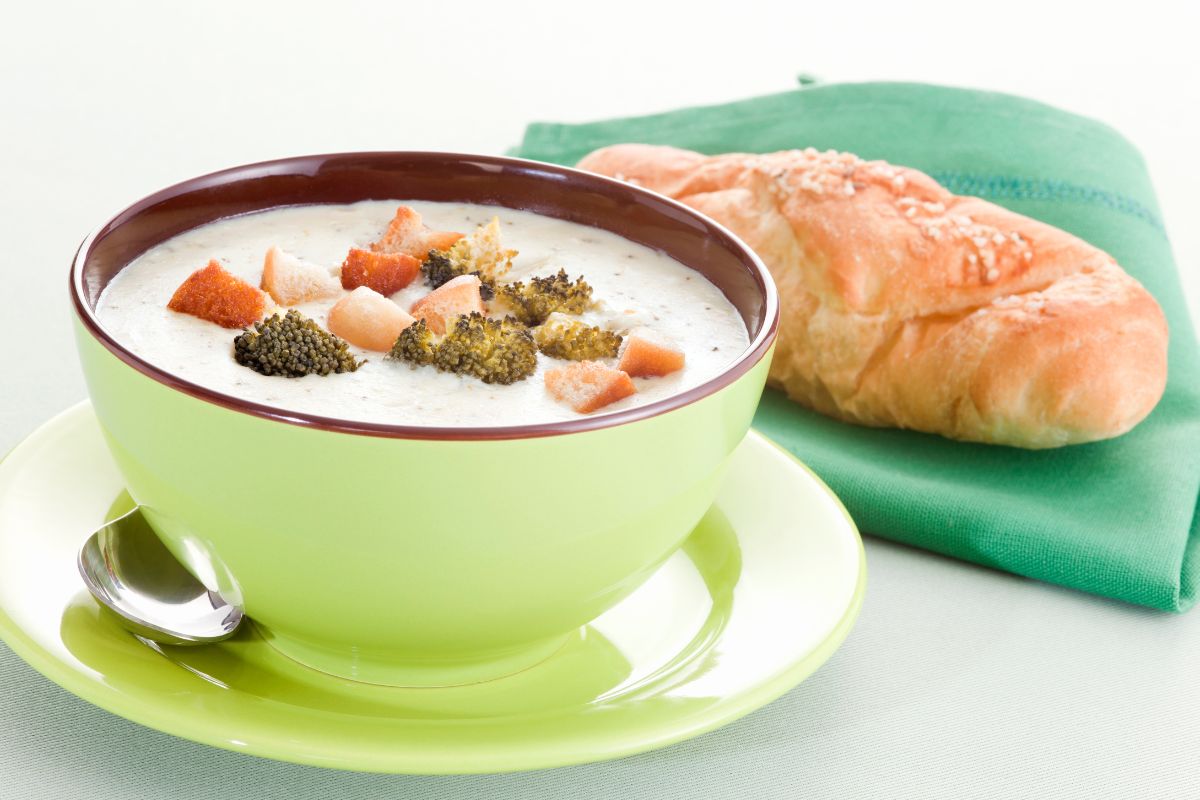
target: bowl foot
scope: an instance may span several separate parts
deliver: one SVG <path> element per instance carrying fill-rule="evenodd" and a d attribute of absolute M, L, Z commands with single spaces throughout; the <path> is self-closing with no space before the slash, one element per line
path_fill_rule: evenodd
<path fill-rule="evenodd" d="M 263 638 L 279 653 L 307 667 L 329 675 L 359 682 L 387 686 L 410 688 L 458 686 L 485 682 L 509 676 L 535 666 L 552 656 L 566 643 L 571 634 L 558 636 L 532 644 L 453 659 L 437 658 L 418 658 L 408 654 L 398 653 L 386 656 L 368 655 L 359 648 L 339 648 L 313 644 L 277 634 L 264 626 L 256 625 Z"/>

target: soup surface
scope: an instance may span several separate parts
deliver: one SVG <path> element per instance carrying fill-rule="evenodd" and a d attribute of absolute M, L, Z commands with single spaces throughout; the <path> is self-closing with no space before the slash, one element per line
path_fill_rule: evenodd
<path fill-rule="evenodd" d="M 215 258 L 230 272 L 258 287 L 266 251 L 273 246 L 335 272 L 351 247 L 365 248 L 380 237 L 401 202 L 416 209 L 431 228 L 466 233 L 498 216 L 505 246 L 519 250 L 506 281 L 549 275 L 563 268 L 571 278 L 582 275 L 592 287 L 596 306 L 579 317 L 583 322 L 623 333 L 642 326 L 671 340 L 687 357 L 684 368 L 667 376 L 634 379 L 637 393 L 595 412 L 601 415 L 666 398 L 715 377 L 748 347 L 748 334 L 740 316 L 719 290 L 698 273 L 666 255 L 606 231 L 527 212 L 498 207 L 399 200 L 287 207 L 213 222 L 163 242 L 126 266 L 105 289 L 96 308 L 99 322 L 123 346 L 155 366 L 208 389 L 281 409 L 355 421 L 418 426 L 494 427 L 557 421 L 583 416 L 547 393 L 543 373 L 566 362 L 539 354 L 537 370 L 526 379 L 509 385 L 487 384 L 473 378 L 385 359 L 384 354 L 351 347 L 366 363 L 355 372 L 295 378 L 262 375 L 235 362 L 232 342 L 239 332 L 166 308 L 175 290 L 189 275 Z M 329 310 L 347 291 L 336 297 L 295 305 L 296 310 L 327 328 Z M 390 298 L 405 310 L 432 289 L 420 278 Z"/>

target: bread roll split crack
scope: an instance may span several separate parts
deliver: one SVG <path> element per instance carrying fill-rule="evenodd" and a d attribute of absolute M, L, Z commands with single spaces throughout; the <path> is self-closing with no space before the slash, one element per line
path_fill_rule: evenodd
<path fill-rule="evenodd" d="M 1109 438 L 1125 433 L 1148 415 L 1162 395 L 1166 382 L 1168 325 L 1156 301 L 1106 253 L 1061 230 L 977 198 L 954 195 L 919 171 L 832 151 L 808 150 L 711 156 L 668 147 L 628 144 L 600 149 L 581 160 L 580 168 L 628 181 L 679 200 L 724 224 L 752 247 L 770 268 L 781 295 L 781 328 L 769 381 L 794 401 L 841 420 L 869 426 L 909 428 L 962 440 L 1030 448 L 1048 448 Z"/>

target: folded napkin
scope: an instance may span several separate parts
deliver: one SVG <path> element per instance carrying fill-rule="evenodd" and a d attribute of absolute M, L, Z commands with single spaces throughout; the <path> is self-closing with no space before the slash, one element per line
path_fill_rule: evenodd
<path fill-rule="evenodd" d="M 1109 252 L 1159 300 L 1170 323 L 1169 376 L 1165 396 L 1149 418 L 1127 435 L 1106 442 L 1040 451 L 961 443 L 914 432 L 862 428 L 834 421 L 792 404 L 780 394 L 768 390 L 754 425 L 805 461 L 837 492 L 862 530 L 869 533 L 1018 574 L 1164 610 L 1184 611 L 1194 603 L 1200 568 L 1197 498 L 1200 493 L 1200 368 L 1196 340 L 1146 167 L 1137 150 L 1110 127 L 1030 100 L 994 93 L 913 84 L 874 83 L 818 86 L 726 104 L 578 125 L 533 123 L 513 155 L 570 165 L 595 148 L 621 142 L 668 144 L 704 152 L 763 152 L 804 147 L 833 148 L 921 169 L 956 193 L 976 195 L 1062 228 Z"/>

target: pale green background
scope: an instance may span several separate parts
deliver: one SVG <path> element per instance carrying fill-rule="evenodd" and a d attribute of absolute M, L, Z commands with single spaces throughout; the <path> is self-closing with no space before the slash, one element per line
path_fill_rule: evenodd
<path fill-rule="evenodd" d="M 801 68 L 838 80 L 897 79 L 952 82 L 1026 94 L 1113 122 L 1146 152 L 1196 320 L 1200 318 L 1200 214 L 1192 149 L 1200 134 L 1196 15 L 1169 17 L 1153 5 L 1080 11 L 1024 0 L 977 11 L 962 3 L 880 4 L 875 10 L 743 2 L 715 18 L 694 4 L 684 12 L 623 0 L 597 8 L 564 4 L 553 14 L 516 1 L 479 13 L 458 2 L 413 7 L 347 2 L 314 14 L 288 3 L 159 5 L 39 3 L 8 9 L 0 33 L 0 102 L 6 148 L 0 149 L 0 280 L 17 302 L 0 314 L 4 340 L 40 324 L 36 349 L 7 354 L 0 380 L 0 451 L 84 395 L 70 337 L 65 300 L 65 266 L 85 231 L 121 205 L 166 183 L 223 166 L 286 154 L 369 148 L 437 148 L 498 152 L 517 141 L 526 120 L 598 118 L 783 90 Z M 1172 617 L 1103 601 L 868 539 L 871 580 L 861 620 L 842 650 L 808 682 L 752 717 L 690 743 L 609 764 L 500 777 L 414 778 L 341 774 L 259 760 L 185 743 L 98 711 L 45 681 L 0 645 L 0 799 L 125 798 L 248 800 L 403 798 L 1013 798 L 1191 797 L 1200 779 L 1194 744 L 1200 740 L 1200 611 Z M 444 59 L 436 41 L 412 33 L 462 25 L 475 55 Z M 469 123 L 448 122 L 433 110 L 451 94 L 465 94 L 479 113 Z M 355 45 L 365 30 L 393 41 Z"/>

